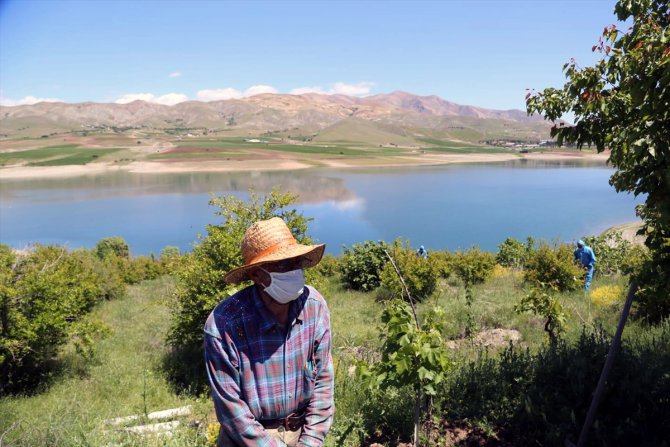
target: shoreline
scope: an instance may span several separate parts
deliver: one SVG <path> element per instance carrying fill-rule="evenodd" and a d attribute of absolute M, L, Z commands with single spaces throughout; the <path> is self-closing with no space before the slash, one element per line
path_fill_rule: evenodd
<path fill-rule="evenodd" d="M 103 174 L 118 171 L 146 174 L 156 174 L 214 172 L 271 171 L 281 171 L 316 168 L 338 168 L 343 169 L 397 167 L 439 166 L 444 165 L 470 163 L 491 163 L 521 160 L 554 162 L 567 161 L 606 162 L 609 156 L 609 151 L 598 154 L 567 151 L 553 151 L 544 153 L 511 154 L 499 153 L 446 154 L 434 153 L 412 156 L 374 157 L 361 159 L 349 158 L 336 159 L 328 158 L 286 157 L 284 153 L 275 158 L 216 161 L 191 161 L 173 162 L 151 161 L 137 161 L 122 165 L 103 163 L 92 163 L 85 165 L 72 165 L 43 167 L 13 166 L 0 168 L 0 180 L 42 178 L 72 177 Z"/>

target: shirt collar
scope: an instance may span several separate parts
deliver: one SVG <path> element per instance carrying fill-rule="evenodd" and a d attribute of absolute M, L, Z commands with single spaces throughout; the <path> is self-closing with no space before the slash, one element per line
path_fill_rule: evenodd
<path fill-rule="evenodd" d="M 255 309 L 259 313 L 261 320 L 260 328 L 261 332 L 266 332 L 276 327 L 280 326 L 274 315 L 266 308 L 258 291 L 255 285 L 252 288 L 252 297 Z M 292 301 L 289 310 L 289 321 L 292 321 L 291 326 L 299 323 L 301 324 L 304 319 L 304 310 L 305 304 L 309 291 L 305 285 L 303 292 L 296 300 Z"/>

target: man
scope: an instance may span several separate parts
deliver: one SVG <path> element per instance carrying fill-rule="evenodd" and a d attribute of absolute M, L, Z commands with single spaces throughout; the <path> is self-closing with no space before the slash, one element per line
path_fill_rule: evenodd
<path fill-rule="evenodd" d="M 422 244 L 417 251 L 416 254 L 416 255 L 425 259 L 429 258 L 428 257 L 428 253 L 424 246 Z"/>
<path fill-rule="evenodd" d="M 593 276 L 596 259 L 595 254 L 591 247 L 586 246 L 583 240 L 580 239 L 577 243 L 577 248 L 574 253 L 575 260 L 579 261 L 587 273 L 586 278 L 584 289 L 587 290 L 590 288 L 591 281 Z"/>
<path fill-rule="evenodd" d="M 299 245 L 282 219 L 276 217 L 269 220 L 256 222 L 246 231 L 241 247 L 244 265 L 226 274 L 226 282 L 236 284 L 249 279 L 254 283 L 218 304 L 208 317 L 205 327 L 205 362 L 218 420 L 221 425 L 217 446 L 321 446 L 331 425 L 334 411 L 332 362 L 329 311 L 324 299 L 314 288 L 305 285 L 304 269 L 319 264 L 326 245 Z"/>

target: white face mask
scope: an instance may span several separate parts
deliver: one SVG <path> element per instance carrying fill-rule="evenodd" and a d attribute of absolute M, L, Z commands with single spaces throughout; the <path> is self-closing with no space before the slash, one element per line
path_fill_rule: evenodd
<path fill-rule="evenodd" d="M 285 304 L 297 299 L 301 294 L 305 285 L 305 278 L 304 271 L 300 269 L 282 273 L 280 272 L 269 272 L 261 268 L 264 271 L 270 276 L 271 280 L 270 285 L 263 289 L 275 300 L 280 303 Z"/>

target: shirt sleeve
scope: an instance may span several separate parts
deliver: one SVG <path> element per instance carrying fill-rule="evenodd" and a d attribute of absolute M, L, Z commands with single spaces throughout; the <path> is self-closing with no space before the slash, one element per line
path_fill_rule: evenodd
<path fill-rule="evenodd" d="M 331 426 L 334 412 L 334 381 L 333 364 L 331 352 L 331 337 L 329 312 L 324 300 L 317 328 L 317 335 L 315 339 L 316 346 L 313 359 L 316 370 L 315 385 L 314 391 L 305 413 L 305 423 L 298 443 L 298 447 L 321 447 L 326 435 Z"/>
<path fill-rule="evenodd" d="M 595 253 L 592 248 L 591 250 L 590 248 L 591 264 L 592 265 L 596 263 L 596 258 Z"/>
<path fill-rule="evenodd" d="M 237 359 L 233 349 L 229 353 L 221 339 L 205 332 L 204 353 L 207 372 L 217 417 L 223 429 L 235 444 L 239 446 L 249 446 L 278 447 L 282 445 L 275 439 L 268 435 L 261 424 L 255 419 L 248 406 L 240 397 L 240 374 L 237 368 Z M 224 332 L 224 340 L 229 339 Z"/>

